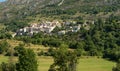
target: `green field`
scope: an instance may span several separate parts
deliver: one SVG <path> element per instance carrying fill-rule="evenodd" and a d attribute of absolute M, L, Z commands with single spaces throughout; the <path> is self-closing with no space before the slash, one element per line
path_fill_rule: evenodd
<path fill-rule="evenodd" d="M 77 71 L 112 71 L 112 67 L 116 65 L 114 64 L 116 63 L 112 62 L 99 58 L 83 58 L 79 60 L 79 62 L 78 66 Z"/>
<path fill-rule="evenodd" d="M 77 66 L 77 71 L 112 71 L 112 67 L 116 65 L 114 64 L 116 63 L 109 61 L 99 58 L 94 57 L 91 57 L 87 58 L 80 58 L 79 61 L 78 68 Z M 54 63 L 53 62 L 53 59 L 50 57 L 38 57 L 39 69 L 38 67 L 39 71 L 48 71 L 50 64 Z M 5 62 L 7 62 L 8 61 L 8 57 L 2 56 L 0 56 L 0 63 L 4 61 Z M 15 59 L 16 61 L 16 58 Z"/>

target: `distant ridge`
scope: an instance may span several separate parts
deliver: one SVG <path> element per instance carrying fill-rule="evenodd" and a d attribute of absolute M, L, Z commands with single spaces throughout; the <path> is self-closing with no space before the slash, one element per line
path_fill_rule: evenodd
<path fill-rule="evenodd" d="M 114 0 L 116 1 L 110 0 L 6 0 L 6 2 L 0 3 L 0 20 L 8 19 L 6 20 L 15 19 L 21 19 L 34 16 L 34 17 L 38 15 L 42 17 L 46 17 L 50 16 L 55 17 L 62 19 L 67 18 L 67 19 L 71 18 L 69 19 L 75 18 L 79 16 L 84 16 L 85 19 L 95 19 L 99 17 L 107 18 L 108 17 L 113 13 L 118 16 L 119 14 L 120 16 L 120 0 Z M 105 14 L 107 15 L 104 15 Z"/>

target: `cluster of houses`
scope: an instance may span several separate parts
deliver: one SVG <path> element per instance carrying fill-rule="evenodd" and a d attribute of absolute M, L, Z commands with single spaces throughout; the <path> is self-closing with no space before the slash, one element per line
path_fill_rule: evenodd
<path fill-rule="evenodd" d="M 90 22 L 85 22 L 82 24 L 78 24 L 74 21 L 70 22 L 66 21 L 68 22 L 64 22 L 60 23 L 59 21 L 51 21 L 53 22 L 48 21 L 44 21 L 40 23 L 34 23 L 27 27 L 25 27 L 21 29 L 18 30 L 14 35 L 14 36 L 17 35 L 27 35 L 31 36 L 35 33 L 43 32 L 49 34 L 56 28 L 54 27 L 60 27 L 58 28 L 65 27 L 65 29 L 63 30 L 58 31 L 57 33 L 60 35 L 60 34 L 64 34 L 68 32 L 78 32 L 82 26 L 84 27 L 88 25 L 89 23 Z M 93 21 L 92 24 L 94 23 Z"/>
<path fill-rule="evenodd" d="M 25 28 L 19 29 L 16 33 L 16 35 L 33 35 L 35 33 L 42 32 L 47 33 L 51 33 L 57 25 L 59 28 L 61 26 L 59 22 L 57 21 L 48 22 L 50 21 L 45 21 L 43 22 L 42 22 L 38 24 L 39 23 L 34 23 L 28 27 L 23 27 Z"/>
<path fill-rule="evenodd" d="M 82 28 L 80 27 L 84 27 L 87 31 L 88 30 L 90 29 L 90 25 L 95 23 L 93 22 L 95 21 L 90 21 L 86 20 L 86 21 L 83 22 L 85 23 L 78 23 L 74 21 L 68 21 L 70 22 L 66 21 L 68 22 L 64 22 L 64 25 L 65 29 L 58 32 L 58 35 L 65 34 L 69 32 L 77 32 Z"/>
<path fill-rule="evenodd" d="M 78 32 L 80 30 L 81 26 L 80 23 L 79 25 L 71 26 L 69 26 L 65 27 L 65 29 L 58 32 L 58 35 L 65 34 L 68 32 Z"/>

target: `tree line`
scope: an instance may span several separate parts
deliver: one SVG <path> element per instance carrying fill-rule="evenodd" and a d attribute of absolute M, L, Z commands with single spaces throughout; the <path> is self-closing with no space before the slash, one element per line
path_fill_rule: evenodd
<path fill-rule="evenodd" d="M 24 46 L 24 44 L 19 44 L 19 46 L 17 46 L 14 48 L 10 47 L 8 43 L 4 41 L 4 42 L 0 44 L 2 48 L 3 47 L 4 48 L 4 52 L 5 52 L 9 51 L 9 57 L 10 57 L 8 62 L 7 63 L 3 62 L 0 66 L 0 71 L 38 71 L 38 63 L 36 54 L 33 50 L 33 49 L 28 48 L 27 50 Z M 54 50 L 54 53 L 56 53 L 52 56 L 54 60 L 54 61 L 53 65 L 52 63 L 48 71 L 76 71 L 76 67 L 78 63 L 78 61 L 77 63 L 78 58 L 75 51 L 69 51 L 66 45 L 60 45 L 62 46 L 58 49 Z M 14 55 L 14 53 L 17 54 L 18 58 L 18 60 L 16 63 L 13 59 L 12 61 L 13 58 L 12 58 Z M 10 51 L 10 48 L 14 50 L 12 50 Z M 8 47 L 9 49 L 7 49 Z"/>

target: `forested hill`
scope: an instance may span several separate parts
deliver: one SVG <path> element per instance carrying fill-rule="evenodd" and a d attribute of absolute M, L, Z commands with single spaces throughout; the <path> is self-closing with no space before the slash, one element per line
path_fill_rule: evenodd
<path fill-rule="evenodd" d="M 111 14 L 113 14 L 119 16 L 120 14 L 119 12 L 120 8 L 120 0 L 7 0 L 7 1 L 1 4 L 0 5 L 0 19 L 13 19 L 15 18 L 22 19 L 26 17 L 31 16 L 42 15 L 39 17 L 47 16 L 45 17 L 51 16 L 56 18 L 56 17 L 61 19 L 68 18 L 74 18 L 80 16 L 84 17 L 86 19 L 95 19 L 99 17 L 106 18 Z"/>
<path fill-rule="evenodd" d="M 11 39 L 11 34 L 7 34 L 10 32 L 16 32 L 16 30 L 23 28 L 26 26 L 29 26 L 28 22 L 29 23 L 33 21 L 38 22 L 42 21 L 43 19 L 45 20 L 49 18 L 50 22 L 52 18 L 52 21 L 57 19 L 59 22 L 59 20 L 66 21 L 70 20 L 78 22 L 75 24 L 82 24 L 87 20 L 94 20 L 94 24 L 90 25 L 90 29 L 88 30 L 87 30 L 82 26 L 78 32 L 74 33 L 69 32 L 61 36 L 60 34 L 60 36 L 54 33 L 53 32 L 54 35 L 46 35 L 41 33 L 35 34 L 31 37 L 32 36 L 17 36 L 13 39 L 24 41 L 25 43 L 29 43 L 47 46 L 54 47 L 60 47 L 60 45 L 64 44 L 68 46 L 69 48 L 74 49 L 78 49 L 79 57 L 80 55 L 93 56 L 102 56 L 106 58 L 106 57 L 117 61 L 120 57 L 120 51 L 119 53 L 120 47 L 120 0 L 8 0 L 5 2 L 0 4 L 0 25 L 3 24 L 4 28 L 5 29 L 0 30 L 0 39 Z M 60 30 L 59 28 L 55 28 L 55 33 L 57 30 L 57 34 Z M 65 26 L 64 26 L 60 29 L 65 30 Z M 68 26 L 75 26 L 73 23 Z"/>

